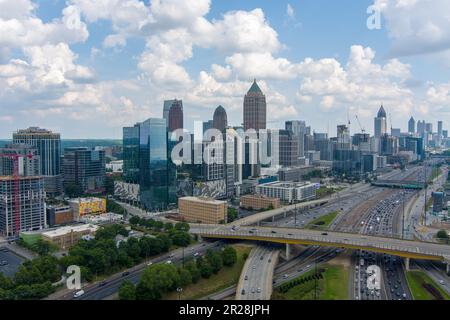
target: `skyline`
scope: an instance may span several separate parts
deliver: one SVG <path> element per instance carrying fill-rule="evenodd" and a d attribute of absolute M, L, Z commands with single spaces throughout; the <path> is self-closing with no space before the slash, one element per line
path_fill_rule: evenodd
<path fill-rule="evenodd" d="M 183 100 L 186 128 L 192 130 L 194 121 L 212 119 L 214 111 L 220 104 L 226 109 L 229 125 L 241 125 L 244 96 L 255 77 L 267 98 L 268 128 L 283 128 L 286 120 L 303 120 L 318 132 L 329 132 L 333 136 L 337 125 L 347 123 L 347 113 L 352 123 L 351 133 L 361 132 L 355 117 L 356 113 L 367 132 L 373 134 L 373 119 L 382 103 L 392 119 L 392 126 L 406 132 L 409 117 L 434 123 L 449 118 L 450 94 L 448 33 L 450 21 L 433 20 L 439 12 L 446 12 L 449 4 L 442 0 L 433 2 L 433 8 L 427 1 L 403 2 L 388 0 L 374 1 L 381 7 L 382 21 L 381 30 L 367 30 L 367 9 L 373 1 L 346 1 L 346 10 L 339 4 L 323 2 L 285 1 L 266 3 L 258 1 L 149 1 L 127 0 L 114 1 L 102 8 L 83 0 L 45 2 L 41 1 L 19 0 L 12 7 L 5 1 L 0 1 L 0 29 L 11 36 L 0 40 L 0 98 L 2 102 L 0 121 L 0 139 L 10 139 L 10 132 L 33 126 L 44 127 L 60 133 L 66 139 L 104 138 L 116 139 L 121 137 L 121 128 L 147 118 L 162 118 L 164 100 L 177 98 Z M 407 15 L 395 16 L 400 10 L 408 11 Z M 419 35 L 418 25 L 427 25 Z"/>

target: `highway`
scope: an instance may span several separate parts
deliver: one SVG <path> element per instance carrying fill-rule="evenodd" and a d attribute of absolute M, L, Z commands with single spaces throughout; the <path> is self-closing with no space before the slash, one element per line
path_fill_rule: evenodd
<path fill-rule="evenodd" d="M 135 284 L 139 282 L 140 277 L 147 267 L 148 262 L 146 262 L 139 265 L 111 276 L 105 279 L 105 284 L 101 286 L 101 282 L 90 284 L 82 288 L 85 292 L 85 294 L 79 298 L 75 299 L 73 295 L 77 290 L 70 292 L 58 297 L 58 300 L 101 300 L 105 299 L 117 293 L 123 281 L 128 280 Z M 161 263 L 165 263 L 169 260 L 176 264 L 182 263 L 183 257 L 183 251 L 181 248 L 150 260 L 148 260 L 154 264 Z M 184 249 L 184 257 L 191 256 L 197 252 L 203 255 L 208 249 L 219 248 L 223 243 L 217 241 L 212 243 L 204 243 L 192 246 Z"/>
<path fill-rule="evenodd" d="M 251 252 L 242 270 L 240 279 L 237 286 L 236 295 L 236 300 L 270 300 L 272 292 L 272 284 L 274 271 L 275 267 L 278 262 L 279 250 L 268 246 L 258 245 Z"/>
<path fill-rule="evenodd" d="M 312 230 L 287 228 L 273 228 L 261 227 L 257 228 L 245 227 L 241 227 L 235 231 L 228 226 L 213 225 L 191 228 L 191 232 L 206 238 L 217 239 L 230 239 L 251 240 L 290 244 L 306 244 L 367 250 L 368 251 L 386 253 L 407 258 L 438 260 L 450 260 L 450 246 L 434 243 L 406 240 L 377 236 L 373 236 L 335 232 L 324 232 Z"/>

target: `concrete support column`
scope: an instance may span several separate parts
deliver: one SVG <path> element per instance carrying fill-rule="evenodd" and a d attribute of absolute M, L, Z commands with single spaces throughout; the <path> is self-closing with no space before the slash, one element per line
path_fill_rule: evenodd
<path fill-rule="evenodd" d="M 447 262 L 446 265 L 446 269 L 447 275 L 450 275 L 450 262 Z"/>
<path fill-rule="evenodd" d="M 286 260 L 290 260 L 290 250 L 291 252 L 290 244 L 286 244 Z"/>
<path fill-rule="evenodd" d="M 410 258 L 405 258 L 405 265 L 406 271 L 410 271 Z"/>
<path fill-rule="evenodd" d="M 272 216 L 272 223 L 276 222 L 275 221 L 275 216 Z"/>

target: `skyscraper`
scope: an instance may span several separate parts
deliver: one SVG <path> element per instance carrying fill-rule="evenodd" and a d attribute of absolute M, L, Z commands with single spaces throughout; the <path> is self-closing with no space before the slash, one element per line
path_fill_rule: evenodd
<path fill-rule="evenodd" d="M 411 117 L 408 123 L 408 131 L 410 134 L 414 134 L 416 131 L 416 122 L 414 118 L 412 117 Z"/>
<path fill-rule="evenodd" d="M 351 148 L 351 140 L 349 128 L 347 125 L 338 125 L 337 128 L 337 149 L 340 150 L 350 150 Z"/>
<path fill-rule="evenodd" d="M 298 146 L 298 157 L 304 157 L 305 153 L 304 142 L 306 131 L 306 125 L 305 121 L 286 121 L 285 124 L 285 129 L 293 133 L 297 137 L 299 141 Z"/>
<path fill-rule="evenodd" d="M 256 82 L 256 78 L 248 92 L 245 96 L 244 101 L 244 105 L 243 109 L 244 111 L 243 118 L 244 130 L 253 129 L 255 130 L 266 129 L 266 116 L 267 111 L 266 98 Z"/>
<path fill-rule="evenodd" d="M 177 142 L 169 140 L 168 135 L 168 131 L 165 119 L 161 119 L 151 118 L 132 127 L 128 127 L 124 128 L 124 173 L 125 177 L 129 177 L 130 182 L 138 183 L 140 187 L 140 201 L 147 210 L 162 210 L 167 208 L 169 204 L 176 202 L 176 167 L 170 159 L 171 148 Z"/>
<path fill-rule="evenodd" d="M 6 145 L 5 148 L 0 148 L 0 154 L 7 155 L 21 155 L 18 165 L 18 172 L 19 176 L 40 176 L 41 172 L 40 157 L 36 148 L 35 147 L 23 144 L 14 144 L 10 145 Z M 7 157 L 0 157 L 0 176 L 8 176 L 13 175 L 14 171 L 14 159 Z M 31 155 L 31 157 L 27 156 Z"/>
<path fill-rule="evenodd" d="M 178 129 L 183 129 L 184 124 L 183 117 L 183 105 L 181 100 L 173 100 L 168 114 L 168 118 L 167 125 L 170 133 Z"/>
<path fill-rule="evenodd" d="M 223 133 L 224 133 L 227 126 L 228 126 L 227 115 L 227 114 L 225 110 L 222 106 L 218 106 L 215 111 L 213 117 L 213 127 Z"/>
<path fill-rule="evenodd" d="M 378 112 L 377 116 L 374 120 L 374 136 L 377 138 L 383 137 L 382 136 L 387 133 L 387 119 L 386 112 L 383 106 L 382 105 Z"/>
<path fill-rule="evenodd" d="M 64 186 L 68 191 L 68 188 L 79 187 L 81 192 L 86 193 L 100 193 L 104 191 L 105 167 L 105 150 L 95 150 L 83 147 L 65 148 L 63 160 Z"/>
<path fill-rule="evenodd" d="M 443 133 L 443 121 L 438 121 L 438 134 L 440 138 L 442 137 Z"/>
<path fill-rule="evenodd" d="M 44 178 L 45 189 L 47 196 L 53 197 L 59 195 L 62 191 L 62 182 L 60 158 L 61 154 L 61 139 L 59 133 L 54 133 L 49 130 L 43 129 L 36 127 L 32 127 L 23 130 L 19 130 L 13 134 L 13 144 L 27 144 L 36 148 L 40 157 L 41 167 L 41 174 Z"/>

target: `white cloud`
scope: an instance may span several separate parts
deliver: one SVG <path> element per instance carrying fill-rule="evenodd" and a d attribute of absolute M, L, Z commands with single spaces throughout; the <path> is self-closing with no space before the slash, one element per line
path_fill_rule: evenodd
<path fill-rule="evenodd" d="M 287 6 L 286 11 L 287 16 L 291 19 L 294 19 L 295 17 L 295 12 L 292 6 L 288 2 Z"/>

